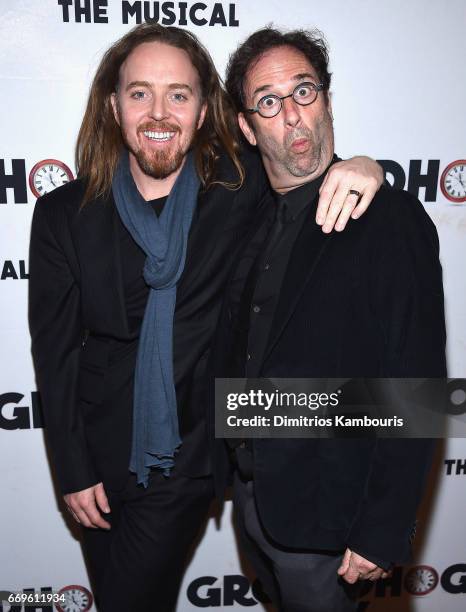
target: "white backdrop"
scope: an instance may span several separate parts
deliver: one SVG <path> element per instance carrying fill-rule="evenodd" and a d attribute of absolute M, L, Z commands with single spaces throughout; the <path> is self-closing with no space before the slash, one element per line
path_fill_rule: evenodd
<path fill-rule="evenodd" d="M 388 0 L 380 1 L 242 0 L 218 2 L 148 2 L 108 0 L 0 0 L 1 131 L 0 142 L 0 513 L 0 590 L 57 590 L 70 585 L 90 588 L 76 537 L 59 508 L 51 480 L 41 426 L 33 412 L 37 401 L 26 319 L 28 235 L 35 198 L 27 182 L 35 164 L 46 159 L 59 160 L 73 170 L 74 146 L 90 82 L 102 53 L 110 43 L 131 28 L 144 9 L 192 29 L 209 48 L 222 74 L 229 52 L 252 31 L 270 22 L 291 28 L 318 26 L 325 34 L 330 45 L 337 152 L 343 157 L 363 152 L 381 160 L 389 160 L 391 182 L 396 179 L 418 195 L 437 226 L 440 238 L 446 297 L 449 373 L 452 378 L 466 376 L 466 277 L 464 273 L 466 224 L 466 204 L 449 201 L 441 190 L 441 174 L 450 163 L 466 159 L 466 85 L 464 65 L 466 54 L 466 2 L 462 0 Z M 445 442 L 431 478 L 430 493 L 422 511 L 414 566 L 426 566 L 419 582 L 415 582 L 421 593 L 413 597 L 410 567 L 396 569 L 391 585 L 380 586 L 362 599 L 361 610 L 410 610 L 424 612 L 460 612 L 466 608 L 466 536 L 465 529 L 466 439 Z M 239 562 L 231 524 L 229 503 L 219 526 L 211 519 L 185 577 L 177 612 L 206 607 L 239 610 L 249 606 L 261 609 L 242 576 L 246 570 Z M 22 612 L 20 605 L 10 611 Z"/>

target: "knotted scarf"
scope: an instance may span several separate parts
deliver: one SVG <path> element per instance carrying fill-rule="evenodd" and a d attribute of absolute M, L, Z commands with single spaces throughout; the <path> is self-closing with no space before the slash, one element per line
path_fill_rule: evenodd
<path fill-rule="evenodd" d="M 150 289 L 140 333 L 135 374 L 132 442 L 130 470 L 137 474 L 137 482 L 147 488 L 150 467 L 158 467 L 168 476 L 173 465 L 176 451 L 181 444 L 179 432 L 177 408 L 173 369 L 173 326 L 176 296 L 176 286 L 184 268 L 188 235 L 197 198 L 200 182 L 196 171 L 192 153 L 188 154 L 182 169 L 170 193 L 160 217 L 155 214 L 152 208 L 139 193 L 130 171 L 128 151 L 124 151 L 121 156 L 111 185 L 116 206 L 123 223 L 135 241 L 146 254 L 143 276 Z"/>

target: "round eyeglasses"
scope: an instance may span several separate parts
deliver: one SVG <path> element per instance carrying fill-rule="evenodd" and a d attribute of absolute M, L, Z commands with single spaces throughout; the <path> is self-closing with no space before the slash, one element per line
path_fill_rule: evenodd
<path fill-rule="evenodd" d="M 267 94 L 260 99 L 255 107 L 246 109 L 250 113 L 258 113 L 265 118 L 270 118 L 275 116 L 281 111 L 283 104 L 283 100 L 290 97 L 298 104 L 302 106 L 306 106 L 312 104 L 316 99 L 319 91 L 325 89 L 322 83 L 317 84 L 310 82 L 303 82 L 296 86 L 290 94 L 283 96 L 279 96 L 275 94 Z"/>

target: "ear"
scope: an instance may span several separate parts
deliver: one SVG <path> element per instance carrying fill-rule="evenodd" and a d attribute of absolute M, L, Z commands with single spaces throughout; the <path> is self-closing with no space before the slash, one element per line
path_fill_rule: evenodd
<path fill-rule="evenodd" d="M 334 119 L 333 114 L 332 104 L 331 97 L 330 93 L 328 93 L 327 98 L 327 109 L 332 120 L 332 123 Z"/>
<path fill-rule="evenodd" d="M 117 98 L 117 95 L 115 92 L 111 94 L 110 99 L 113 111 L 113 114 L 116 122 L 120 127 L 119 108 L 118 102 Z"/>
<path fill-rule="evenodd" d="M 207 110 L 207 104 L 208 103 L 204 102 L 201 107 L 201 108 L 197 125 L 197 130 L 199 130 L 202 126 L 205 119 L 206 114 Z"/>
<path fill-rule="evenodd" d="M 256 146 L 257 143 L 254 132 L 252 128 L 246 119 L 243 113 L 238 113 L 238 122 L 241 130 L 247 140 L 252 146 Z"/>

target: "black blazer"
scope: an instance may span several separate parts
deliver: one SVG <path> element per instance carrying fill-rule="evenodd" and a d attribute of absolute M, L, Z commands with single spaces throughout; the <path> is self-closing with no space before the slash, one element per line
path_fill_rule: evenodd
<path fill-rule="evenodd" d="M 321 377 L 446 377 L 444 312 L 441 268 L 438 257 L 439 246 L 435 227 L 420 202 L 407 193 L 382 187 L 365 215 L 357 221 L 352 221 L 344 232 L 324 235 L 309 214 L 294 246 L 282 288 L 267 349 L 261 366 L 252 376 L 292 378 Z M 253 441 L 255 492 L 260 519 L 271 538 L 281 545 L 294 548 L 342 549 L 347 546 L 377 558 L 399 562 L 409 559 L 409 543 L 417 508 L 431 463 L 434 443 L 428 439 L 257 439 Z M 229 357 L 232 338 L 228 306 L 226 302 L 211 359 L 217 377 L 234 375 Z M 228 482 L 228 462 L 224 444 L 216 440 L 214 447 L 217 491 L 221 492 Z M 211 441 L 213 437 L 214 411 L 210 410 Z"/>
<path fill-rule="evenodd" d="M 93 201 L 80 210 L 84 187 L 82 180 L 76 180 L 40 198 L 35 208 L 32 225 L 30 251 L 29 314 L 33 356 L 38 387 L 42 397 L 46 435 L 61 491 L 67 493 L 84 489 L 102 481 L 111 488 L 123 487 L 127 477 L 131 442 L 133 381 L 138 337 L 129 332 L 125 308 L 115 206 L 111 195 L 105 200 Z M 232 191 L 218 185 L 200 194 L 189 236 L 185 269 L 178 285 L 174 330 L 174 367 L 182 445 L 177 464 L 181 471 L 192 476 L 207 474 L 210 470 L 206 439 L 205 404 L 201 400 L 205 384 L 204 372 L 210 343 L 217 321 L 225 285 L 232 262 L 267 187 L 267 182 L 259 157 L 246 153 L 243 159 L 248 179 L 241 189 Z M 218 165 L 218 178 L 236 182 L 235 170 L 228 158 L 222 157 Z"/>

